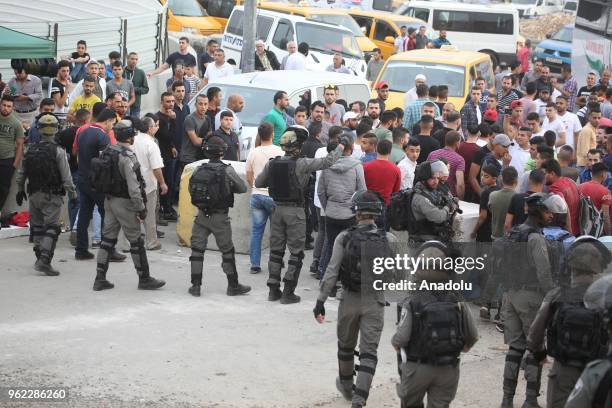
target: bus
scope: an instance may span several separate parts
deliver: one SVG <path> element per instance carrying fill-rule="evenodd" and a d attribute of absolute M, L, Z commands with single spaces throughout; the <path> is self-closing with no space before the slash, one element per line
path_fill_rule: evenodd
<path fill-rule="evenodd" d="M 572 70 L 575 77 L 583 80 L 589 72 L 596 72 L 600 78 L 605 69 L 610 71 L 612 63 L 612 0 L 579 0 L 578 7 L 573 35 L 572 54 Z"/>

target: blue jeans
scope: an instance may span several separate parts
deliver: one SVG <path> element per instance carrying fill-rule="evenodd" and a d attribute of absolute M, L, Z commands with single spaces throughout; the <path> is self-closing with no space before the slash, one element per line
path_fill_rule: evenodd
<path fill-rule="evenodd" d="M 76 252 L 81 254 L 87 252 L 89 246 L 88 231 L 89 224 L 93 214 L 95 205 L 97 205 L 103 223 L 104 211 L 104 195 L 94 192 L 88 184 L 78 184 L 80 202 L 79 213 L 77 224 L 77 241 Z"/>
<path fill-rule="evenodd" d="M 271 197 L 260 194 L 253 194 L 250 200 L 252 227 L 252 231 L 250 245 L 250 257 L 251 267 L 260 267 L 261 257 L 261 245 L 267 221 L 274 210 L 275 206 L 273 199 Z"/>

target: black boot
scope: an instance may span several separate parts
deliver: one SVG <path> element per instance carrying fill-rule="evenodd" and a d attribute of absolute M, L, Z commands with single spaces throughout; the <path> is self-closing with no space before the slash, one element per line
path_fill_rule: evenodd
<path fill-rule="evenodd" d="M 156 279 L 150 276 L 146 277 L 140 277 L 138 285 L 138 289 L 143 290 L 153 290 L 158 289 L 164 286 L 166 282 L 165 281 Z"/>
<path fill-rule="evenodd" d="M 96 278 L 94 282 L 93 289 L 95 291 L 100 291 L 114 288 L 114 284 L 113 284 L 106 279 L 106 271 L 102 270 L 104 269 L 104 265 L 98 265 L 98 269 Z"/>
<path fill-rule="evenodd" d="M 200 297 L 201 293 L 201 285 L 198 285 L 194 284 L 188 289 L 188 293 L 195 297 Z"/>
<path fill-rule="evenodd" d="M 353 392 L 352 388 L 352 384 L 343 384 L 343 383 L 339 376 L 337 376 L 336 379 L 336 387 L 338 390 L 347 401 L 351 401 L 352 399 Z"/>
<path fill-rule="evenodd" d="M 38 258 L 36 262 L 34 267 L 36 271 L 41 272 L 48 276 L 57 276 L 60 274 L 57 270 L 53 268 L 49 262 L 42 258 Z"/>
<path fill-rule="evenodd" d="M 500 408 L 513 408 L 513 395 L 510 395 L 504 394 Z"/>
<path fill-rule="evenodd" d="M 296 286 L 294 282 L 286 281 L 285 284 L 280 301 L 281 304 L 288 304 L 299 303 L 301 299 L 300 296 L 295 295 L 294 292 Z"/>
<path fill-rule="evenodd" d="M 522 408 L 540 408 L 542 407 L 538 404 L 537 397 L 531 396 L 527 397 L 526 398 L 526 399 L 521 407 Z"/>
<path fill-rule="evenodd" d="M 269 292 L 268 301 L 276 301 L 282 298 L 282 293 L 279 285 L 268 285 L 269 287 Z"/>
<path fill-rule="evenodd" d="M 236 273 L 229 275 L 227 275 L 228 285 L 226 293 L 228 296 L 232 296 L 241 295 L 248 293 L 251 289 L 251 287 L 247 285 L 243 285 L 238 282 L 238 275 Z"/>

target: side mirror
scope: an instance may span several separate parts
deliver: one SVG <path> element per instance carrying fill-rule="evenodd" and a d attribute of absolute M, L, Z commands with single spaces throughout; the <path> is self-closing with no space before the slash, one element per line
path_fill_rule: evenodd
<path fill-rule="evenodd" d="M 385 36 L 384 42 L 391 44 L 394 44 L 395 40 L 395 38 L 391 36 L 387 36 L 386 38 Z"/>

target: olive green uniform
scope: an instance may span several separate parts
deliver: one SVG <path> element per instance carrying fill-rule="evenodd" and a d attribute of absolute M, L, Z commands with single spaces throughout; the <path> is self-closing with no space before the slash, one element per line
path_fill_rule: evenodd
<path fill-rule="evenodd" d="M 593 406 L 593 403 L 600 384 L 606 374 L 612 367 L 612 361 L 609 359 L 599 359 L 588 364 L 578 379 L 574 388 L 568 398 L 565 408 L 589 408 Z"/>

